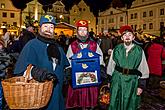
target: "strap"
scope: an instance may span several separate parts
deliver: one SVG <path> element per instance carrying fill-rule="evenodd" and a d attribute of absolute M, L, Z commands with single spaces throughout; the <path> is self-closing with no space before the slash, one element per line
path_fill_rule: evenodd
<path fill-rule="evenodd" d="M 108 85 L 103 85 L 100 89 L 100 94 L 102 92 L 104 88 L 109 88 Z"/>

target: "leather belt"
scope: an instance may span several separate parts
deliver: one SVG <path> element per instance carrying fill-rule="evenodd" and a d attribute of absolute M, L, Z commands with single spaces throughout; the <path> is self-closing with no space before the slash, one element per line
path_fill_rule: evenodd
<path fill-rule="evenodd" d="M 141 77 L 142 75 L 142 74 L 139 70 L 135 69 L 133 69 L 123 68 L 119 66 L 115 66 L 115 70 L 118 70 L 116 71 L 123 73 L 121 74 L 130 75 L 137 75 Z"/>

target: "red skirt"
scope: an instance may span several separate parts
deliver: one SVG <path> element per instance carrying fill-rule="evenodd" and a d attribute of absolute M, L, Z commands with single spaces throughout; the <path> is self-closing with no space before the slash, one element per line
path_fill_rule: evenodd
<path fill-rule="evenodd" d="M 83 107 L 81 108 L 89 107 L 93 107 L 97 106 L 98 94 L 98 87 L 92 87 L 84 88 L 74 89 L 69 85 L 67 97 L 66 102 L 66 108 L 72 108 Z"/>

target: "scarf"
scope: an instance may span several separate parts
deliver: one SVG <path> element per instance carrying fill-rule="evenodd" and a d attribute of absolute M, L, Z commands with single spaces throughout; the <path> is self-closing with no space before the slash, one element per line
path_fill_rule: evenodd
<path fill-rule="evenodd" d="M 55 39 L 51 38 L 47 38 L 40 35 L 38 35 L 37 38 L 39 40 L 47 44 L 48 44 L 47 49 L 47 51 L 48 59 L 53 62 L 53 58 L 57 59 L 56 60 L 56 63 L 60 64 L 61 58 L 60 51 L 59 50 L 59 46 L 56 42 Z"/>

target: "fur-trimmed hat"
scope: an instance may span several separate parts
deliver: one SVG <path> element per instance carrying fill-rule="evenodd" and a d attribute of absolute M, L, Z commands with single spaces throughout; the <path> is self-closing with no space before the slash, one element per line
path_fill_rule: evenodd
<path fill-rule="evenodd" d="M 76 26 L 79 27 L 88 27 L 88 21 L 86 20 L 80 20 L 76 22 Z"/>
<path fill-rule="evenodd" d="M 122 34 L 124 34 L 122 33 L 126 31 L 133 32 L 133 28 L 132 30 L 131 26 L 127 25 L 123 25 L 125 26 L 121 26 L 119 31 L 121 35 Z"/>

